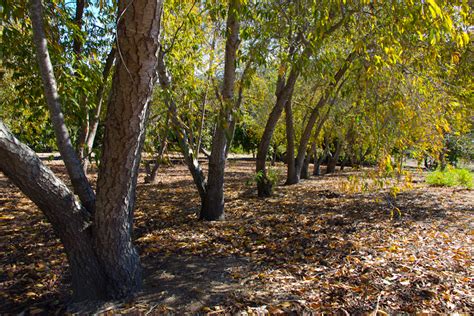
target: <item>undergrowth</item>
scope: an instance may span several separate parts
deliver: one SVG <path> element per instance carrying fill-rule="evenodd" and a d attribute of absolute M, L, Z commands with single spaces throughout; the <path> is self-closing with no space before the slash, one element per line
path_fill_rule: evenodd
<path fill-rule="evenodd" d="M 452 187 L 456 186 L 463 187 L 470 189 L 474 188 L 474 178 L 473 173 L 466 169 L 457 169 L 450 167 L 443 171 L 437 170 L 429 173 L 426 178 L 426 182 L 432 186 L 443 186 Z"/>

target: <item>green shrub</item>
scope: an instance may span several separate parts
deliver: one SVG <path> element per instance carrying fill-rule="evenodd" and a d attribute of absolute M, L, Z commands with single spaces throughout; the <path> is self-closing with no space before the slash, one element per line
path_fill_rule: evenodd
<path fill-rule="evenodd" d="M 459 186 L 471 189 L 474 187 L 474 178 L 473 173 L 466 169 L 460 169 L 448 168 L 444 171 L 438 170 L 429 173 L 426 178 L 427 183 L 433 186 L 446 186 L 450 187 L 455 186 Z"/>
<path fill-rule="evenodd" d="M 266 180 L 270 182 L 272 186 L 276 185 L 281 177 L 280 171 L 278 169 L 274 168 L 268 168 L 266 174 Z M 260 171 L 254 175 L 252 179 L 254 181 L 258 183 L 258 182 L 263 181 L 264 177 L 263 171 Z"/>

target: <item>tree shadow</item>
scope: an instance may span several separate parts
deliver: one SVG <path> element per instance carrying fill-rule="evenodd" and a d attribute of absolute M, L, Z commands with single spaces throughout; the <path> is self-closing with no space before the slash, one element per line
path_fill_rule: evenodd
<path fill-rule="evenodd" d="M 143 258 L 143 263 L 145 275 L 144 284 L 144 289 L 136 299 L 136 303 L 143 302 L 153 306 L 164 305 L 174 313 L 197 313 L 204 307 L 222 304 L 237 291 L 243 290 L 241 284 L 231 277 L 231 270 L 248 266 L 248 260 L 235 257 L 215 257 L 211 255 L 206 257 L 194 256 L 172 256 L 150 256 Z"/>

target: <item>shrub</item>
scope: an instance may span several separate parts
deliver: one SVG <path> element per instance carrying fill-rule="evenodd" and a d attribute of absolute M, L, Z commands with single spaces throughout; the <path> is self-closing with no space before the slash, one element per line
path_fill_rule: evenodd
<path fill-rule="evenodd" d="M 437 170 L 429 173 L 426 178 L 427 183 L 433 186 L 446 186 L 450 187 L 455 186 L 459 186 L 471 189 L 474 187 L 474 178 L 473 173 L 466 169 L 461 169 L 447 168 L 445 171 Z"/>
<path fill-rule="evenodd" d="M 266 179 L 272 186 L 276 185 L 281 177 L 281 174 L 279 170 L 275 168 L 268 168 L 266 174 Z M 263 181 L 264 177 L 264 175 L 262 171 L 260 171 L 254 175 L 250 181 L 246 181 L 249 186 L 251 182 L 257 182 Z"/>

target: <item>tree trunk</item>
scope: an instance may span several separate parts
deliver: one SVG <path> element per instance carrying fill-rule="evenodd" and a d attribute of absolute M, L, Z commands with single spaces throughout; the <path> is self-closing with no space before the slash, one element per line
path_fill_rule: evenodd
<path fill-rule="evenodd" d="M 75 63 L 79 63 L 83 56 L 81 55 L 83 44 L 83 39 L 82 34 L 78 34 L 75 32 L 82 33 L 83 17 L 85 5 L 85 0 L 76 0 L 76 7 L 75 16 L 73 21 L 77 29 L 73 33 L 73 41 L 72 48 L 75 58 L 73 65 L 73 67 L 76 67 Z M 85 152 L 84 146 L 89 129 L 89 114 L 87 108 L 87 97 L 83 94 L 79 96 L 81 107 L 84 117 L 81 116 L 80 124 L 81 124 L 78 134 L 78 138 L 76 144 L 76 151 L 79 159 L 82 163 L 84 158 Z M 75 68 L 75 74 L 76 80 L 80 80 L 79 77 L 79 72 Z M 83 173 L 87 174 L 86 168 Z"/>
<path fill-rule="evenodd" d="M 295 158 L 295 143 L 294 145 L 295 134 L 293 122 L 293 118 L 291 102 L 291 96 L 286 103 L 285 106 L 286 133 L 287 143 L 287 152 L 286 156 L 287 170 L 287 179 L 285 183 L 287 185 L 295 184 L 299 182 L 299 174 L 296 173 Z"/>
<path fill-rule="evenodd" d="M 82 31 L 83 19 L 84 10 L 85 6 L 85 0 L 76 0 L 76 10 L 74 19 L 74 23 L 79 31 L 80 32 Z M 81 36 L 74 36 L 73 39 L 73 51 L 77 58 L 80 58 L 82 49 L 82 41 Z"/>
<path fill-rule="evenodd" d="M 198 157 L 201 149 L 202 140 L 202 136 L 204 128 L 206 111 L 206 107 L 207 103 L 208 95 L 209 84 L 207 83 L 205 89 L 202 102 L 200 123 L 198 131 L 198 136 L 196 148 L 195 153 L 196 157 Z M 209 58 L 208 71 L 207 78 L 208 83 L 211 80 L 211 71 L 213 67 L 215 54 L 215 50 L 217 33 L 217 29 L 214 29 L 213 36 L 211 44 L 211 50 Z"/>
<path fill-rule="evenodd" d="M 273 186 L 266 176 L 266 161 L 272 137 L 278 121 L 281 115 L 286 103 L 292 94 L 299 73 L 296 68 L 292 68 L 286 82 L 280 77 L 277 86 L 276 94 L 277 98 L 274 106 L 269 116 L 257 151 L 256 168 L 256 173 L 262 175 L 258 177 L 257 183 L 258 195 L 260 197 L 267 197 L 271 195 L 272 190 L 271 186 Z"/>
<path fill-rule="evenodd" d="M 164 134 L 160 142 L 160 150 L 154 162 L 153 166 L 151 170 L 147 170 L 147 173 L 145 179 L 145 183 L 149 183 L 156 184 L 158 180 L 158 172 L 159 168 L 163 161 L 164 154 L 166 150 L 167 146 L 168 139 L 169 127 L 170 111 L 168 110 L 166 118 Z"/>
<path fill-rule="evenodd" d="M 54 130 L 59 151 L 66 167 L 67 171 L 75 192 L 79 197 L 82 203 L 90 213 L 94 211 L 95 196 L 86 176 L 82 169 L 80 161 L 73 146 L 65 123 L 58 92 L 57 85 L 48 51 L 46 36 L 44 31 L 42 13 L 42 7 L 41 0 L 30 0 L 30 14 L 33 30 L 33 38 L 36 50 L 38 63 L 43 83 L 46 99 L 50 114 L 50 116 Z"/>
<path fill-rule="evenodd" d="M 319 167 L 317 168 L 318 157 L 317 150 L 316 141 L 315 139 L 312 143 L 311 148 L 311 154 L 313 158 L 313 170 L 312 174 L 316 176 L 319 175 L 320 169 L 319 171 Z"/>
<path fill-rule="evenodd" d="M 320 110 L 326 103 L 329 97 L 342 78 L 349 68 L 350 64 L 354 59 L 356 55 L 354 51 L 348 55 L 348 56 L 341 67 L 334 76 L 334 81 L 330 85 L 324 92 L 320 99 L 312 111 L 301 138 L 298 149 L 298 155 L 296 159 L 296 170 L 297 174 L 300 174 L 304 159 L 306 151 L 311 135 L 311 133 L 316 122 Z M 343 86 L 341 84 L 335 94 L 337 95 L 338 91 Z M 332 99 L 335 100 L 336 96 Z"/>
<path fill-rule="evenodd" d="M 340 171 L 343 171 L 346 163 L 346 160 L 348 159 L 344 158 L 341 160 L 340 169 Z"/>
<path fill-rule="evenodd" d="M 233 101 L 236 72 L 237 49 L 239 44 L 239 37 L 240 23 L 239 18 L 240 4 L 240 0 L 230 0 L 226 25 L 227 35 L 225 53 L 224 78 L 223 82 L 222 95 L 223 108 L 221 110 L 216 130 L 213 136 L 211 151 L 211 155 L 209 158 L 209 164 L 208 179 L 206 187 L 206 194 L 201 207 L 200 218 L 206 220 L 220 220 L 224 219 L 224 175 L 226 160 L 227 148 L 230 144 L 233 131 L 228 127 L 233 125 L 233 113 L 235 105 Z"/>
<path fill-rule="evenodd" d="M 167 73 L 167 70 L 164 58 L 165 53 L 161 48 L 158 54 L 158 62 L 157 69 L 160 85 L 165 94 L 165 102 L 169 109 L 171 116 L 172 123 L 178 139 L 178 144 L 180 148 L 187 166 L 192 176 L 200 197 L 201 199 L 201 203 L 203 203 L 206 193 L 206 179 L 198 160 L 198 156 L 194 155 L 194 151 L 190 143 L 187 130 L 180 120 L 178 114 L 177 109 L 170 90 L 171 88 L 171 81 Z"/>
<path fill-rule="evenodd" d="M 322 162 L 326 159 L 327 155 L 327 154 L 326 150 L 322 155 L 315 160 L 314 168 L 313 171 L 313 175 L 316 176 L 320 176 L 321 174 L 320 165 L 321 167 Z M 315 156 L 316 158 L 316 155 Z"/>
<path fill-rule="evenodd" d="M 104 102 L 105 92 L 109 76 L 115 61 L 116 49 L 112 47 L 107 57 L 102 74 L 102 82 L 99 86 L 96 93 L 96 106 L 93 112 L 88 117 L 88 123 L 89 127 L 85 142 L 81 147 L 84 152 L 82 161 L 82 166 L 85 173 L 87 174 L 88 167 L 90 162 L 90 157 L 94 144 L 100 120 L 100 116 L 102 111 L 102 106 Z"/>
<path fill-rule="evenodd" d="M 311 158 L 311 150 L 309 149 L 306 154 L 305 158 L 303 162 L 302 169 L 301 167 L 300 179 L 309 179 L 309 165 Z"/>
<path fill-rule="evenodd" d="M 121 59 L 115 72 L 107 118 L 102 162 L 99 174 L 97 198 L 93 215 L 76 201 L 74 194 L 43 164 L 33 151 L 14 137 L 0 121 L 0 170 L 16 184 L 43 211 L 64 245 L 71 269 L 75 300 L 93 300 L 125 297 L 137 290 L 141 282 L 140 267 L 138 255 L 132 244 L 131 237 L 135 189 L 148 107 L 155 79 L 157 40 L 159 33 L 162 1 L 135 0 L 128 3 L 119 2 L 118 29 Z M 60 150 L 68 149 L 63 157 L 70 168 L 71 157 L 75 158 L 73 166 L 77 167 L 77 157 L 69 154 L 74 153 L 60 108 L 55 81 L 47 51 L 41 17 L 41 0 L 31 0 L 31 11 L 35 42 L 37 47 L 39 64 L 44 83 L 46 96 L 57 135 Z"/>
<path fill-rule="evenodd" d="M 117 23 L 117 37 L 120 56 L 117 61 L 107 113 L 102 157 L 97 184 L 97 199 L 94 225 L 95 243 L 99 260 L 106 269 L 108 297 L 126 297 L 141 287 L 141 272 L 139 256 L 132 243 L 131 232 L 133 228 L 133 212 L 135 197 L 135 191 L 149 105 L 156 77 L 158 42 L 163 1 L 133 0 L 134 1 L 119 1 L 119 17 Z"/>
<path fill-rule="evenodd" d="M 336 149 L 334 155 L 332 155 L 328 162 L 327 167 L 326 173 L 334 173 L 338 162 L 342 147 L 342 142 L 341 140 L 337 140 L 336 143 Z"/>
<path fill-rule="evenodd" d="M 446 157 L 448 152 L 448 148 L 446 143 L 439 154 L 439 162 L 440 170 L 445 171 L 447 167 L 447 161 Z"/>
<path fill-rule="evenodd" d="M 90 215 L 76 200 L 74 195 L 60 179 L 56 177 L 52 171 L 44 165 L 36 154 L 28 147 L 15 138 L 0 120 L 0 170 L 27 196 L 36 204 L 45 215 L 52 226 L 56 234 L 61 240 L 68 258 L 72 279 L 72 287 L 75 301 L 88 300 L 95 300 L 105 298 L 105 277 L 94 250 L 90 226 Z"/>
<path fill-rule="evenodd" d="M 325 161 L 329 153 L 329 149 L 330 149 L 328 142 L 328 140 L 326 137 L 325 142 L 325 146 L 323 152 L 320 157 L 317 157 L 317 155 L 316 151 L 314 152 L 315 158 L 315 163 L 313 173 L 313 175 L 317 176 L 321 175 L 320 168 L 321 164 Z"/>

